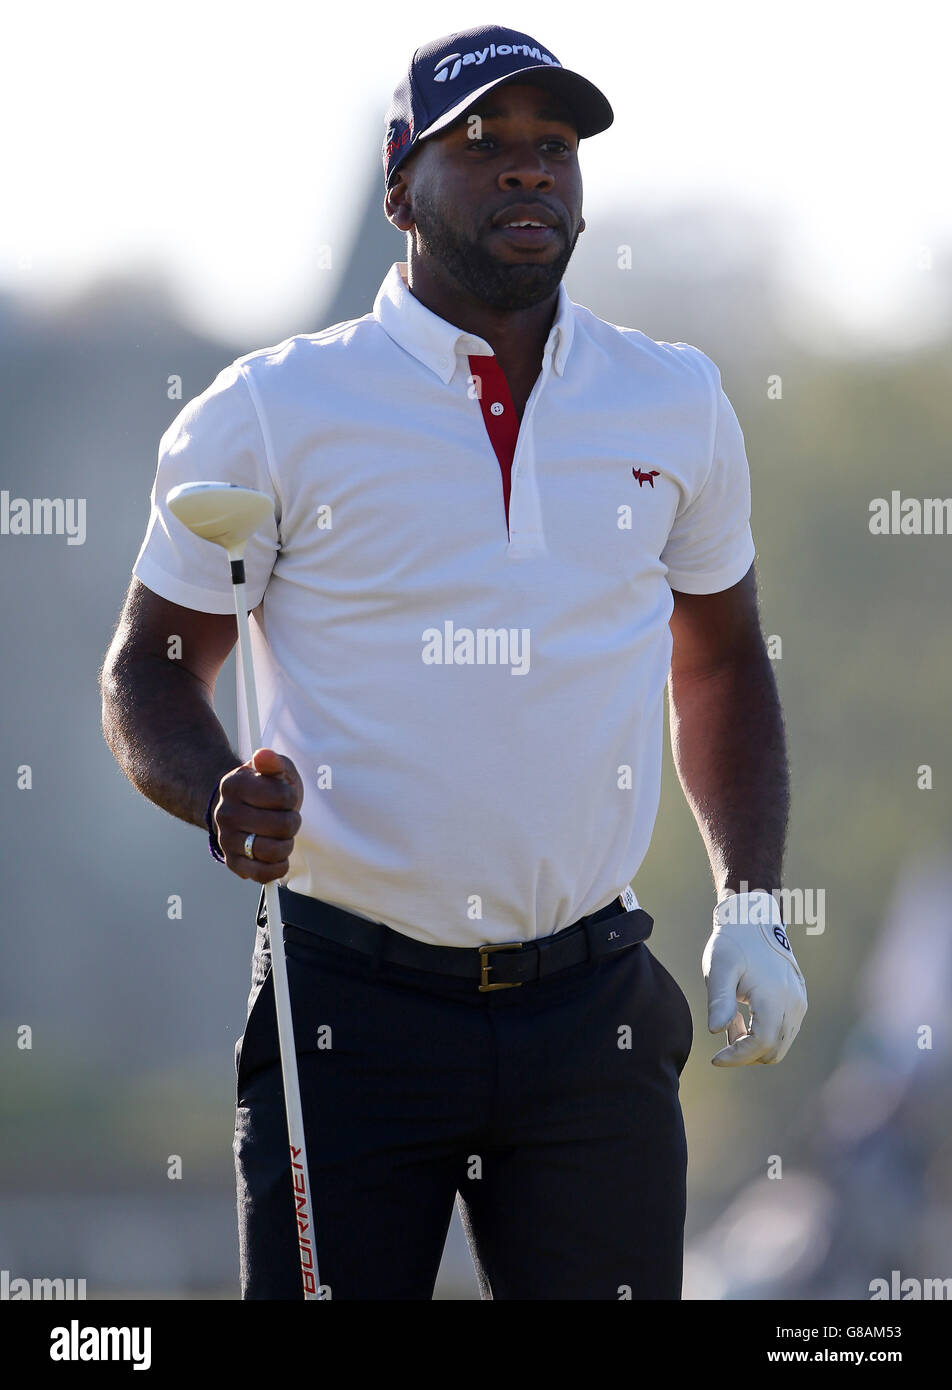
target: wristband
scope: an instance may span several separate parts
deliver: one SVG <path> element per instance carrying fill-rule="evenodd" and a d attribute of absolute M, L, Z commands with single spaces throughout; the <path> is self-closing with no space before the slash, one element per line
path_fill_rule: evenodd
<path fill-rule="evenodd" d="M 205 822 L 209 832 L 209 849 L 211 856 L 221 863 L 225 863 L 226 859 L 221 850 L 218 842 L 216 829 L 212 820 L 212 809 L 219 793 L 221 777 L 213 789 L 205 811 Z"/>

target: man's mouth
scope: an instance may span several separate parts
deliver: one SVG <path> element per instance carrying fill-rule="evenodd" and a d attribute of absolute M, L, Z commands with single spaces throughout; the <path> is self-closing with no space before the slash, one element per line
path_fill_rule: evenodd
<path fill-rule="evenodd" d="M 498 234 L 511 245 L 529 248 L 542 248 L 557 240 L 558 236 L 557 230 L 551 227 L 531 225 L 529 226 L 516 224 L 495 229 Z"/>
<path fill-rule="evenodd" d="M 543 248 L 556 240 L 559 235 L 554 214 L 541 205 L 511 205 L 493 218 L 493 230 L 510 245 L 530 249 Z"/>

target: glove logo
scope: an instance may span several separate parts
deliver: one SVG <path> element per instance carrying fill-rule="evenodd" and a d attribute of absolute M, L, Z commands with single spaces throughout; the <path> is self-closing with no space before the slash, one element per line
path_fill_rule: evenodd
<path fill-rule="evenodd" d="M 791 949 L 788 941 L 784 933 L 779 926 L 773 926 L 773 933 L 780 946 L 785 950 L 790 951 Z"/>

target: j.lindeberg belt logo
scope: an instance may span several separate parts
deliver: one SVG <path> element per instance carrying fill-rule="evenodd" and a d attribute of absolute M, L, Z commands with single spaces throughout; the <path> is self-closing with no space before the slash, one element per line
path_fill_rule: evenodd
<path fill-rule="evenodd" d="M 655 469 L 645 472 L 639 469 L 633 468 L 632 471 L 633 475 L 638 482 L 640 489 L 644 482 L 648 482 L 653 490 L 654 484 L 654 478 L 660 475 L 660 471 Z"/>
<path fill-rule="evenodd" d="M 524 44 L 509 45 L 505 44 L 496 45 L 492 43 L 483 49 L 462 54 L 453 53 L 440 60 L 435 66 L 433 81 L 438 82 L 446 82 L 455 79 L 463 66 L 474 65 L 482 65 L 488 57 L 494 59 L 498 57 L 523 55 L 526 59 L 531 59 L 557 67 L 561 66 L 553 57 L 537 47 Z"/>

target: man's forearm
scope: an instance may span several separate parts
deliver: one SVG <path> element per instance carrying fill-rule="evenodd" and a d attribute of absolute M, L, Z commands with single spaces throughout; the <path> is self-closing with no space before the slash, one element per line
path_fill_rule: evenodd
<path fill-rule="evenodd" d="M 671 737 L 676 770 L 706 845 L 717 891 L 775 890 L 780 886 L 789 807 L 789 782 L 783 719 L 773 671 L 766 650 L 701 676 L 676 675 L 673 668 L 669 680 Z"/>
<path fill-rule="evenodd" d="M 210 792 L 220 778 L 241 763 L 216 715 L 207 688 L 187 669 L 164 658 L 144 657 L 106 667 L 101 675 L 103 735 L 126 776 L 146 797 L 176 817 L 195 825 L 204 825 L 204 815 Z"/>

